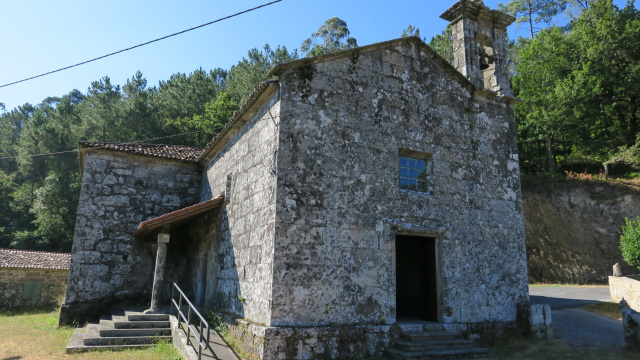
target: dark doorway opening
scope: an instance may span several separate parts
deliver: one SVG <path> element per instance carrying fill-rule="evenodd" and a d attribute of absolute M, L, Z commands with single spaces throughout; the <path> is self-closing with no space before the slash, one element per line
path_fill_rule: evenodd
<path fill-rule="evenodd" d="M 396 281 L 397 287 L 396 291 L 397 319 L 418 319 L 437 322 L 437 297 L 436 274 L 436 254 L 435 239 L 427 237 L 396 235 Z"/>

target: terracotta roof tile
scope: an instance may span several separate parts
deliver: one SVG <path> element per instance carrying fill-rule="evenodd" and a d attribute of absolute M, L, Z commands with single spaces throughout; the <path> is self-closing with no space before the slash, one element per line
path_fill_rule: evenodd
<path fill-rule="evenodd" d="M 132 143 L 90 142 L 82 141 L 78 143 L 81 148 L 85 148 L 102 149 L 129 153 L 164 158 L 196 163 L 198 159 L 202 154 L 204 150 L 178 145 L 148 144 Z"/>
<path fill-rule="evenodd" d="M 137 229 L 133 234 L 133 236 L 140 239 L 160 229 L 165 225 L 177 225 L 186 222 L 195 218 L 210 210 L 214 209 L 220 206 L 224 200 L 224 196 L 219 196 L 219 197 L 184 208 L 141 222 Z"/>
<path fill-rule="evenodd" d="M 59 253 L 35 251 L 31 251 L 10 249 L 0 249 L 0 268 L 16 268 L 39 269 L 69 269 L 71 254 L 65 253 Z"/>

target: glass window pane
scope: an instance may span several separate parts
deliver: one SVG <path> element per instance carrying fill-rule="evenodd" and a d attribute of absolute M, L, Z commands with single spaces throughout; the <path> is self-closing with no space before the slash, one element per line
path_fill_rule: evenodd
<path fill-rule="evenodd" d="M 430 179 L 432 168 L 432 163 L 424 158 L 416 158 L 405 156 L 400 156 L 399 173 L 399 184 L 401 189 L 423 192 L 428 192 L 430 184 L 429 177 Z"/>

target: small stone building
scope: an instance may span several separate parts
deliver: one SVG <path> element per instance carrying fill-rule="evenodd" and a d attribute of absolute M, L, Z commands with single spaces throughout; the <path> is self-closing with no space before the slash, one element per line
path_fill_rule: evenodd
<path fill-rule="evenodd" d="M 460 0 L 441 16 L 453 25 L 455 64 L 450 64 L 417 37 L 404 38 L 278 65 L 269 73 L 275 79 L 261 84 L 205 150 L 165 145 L 79 143 L 83 179 L 66 300 L 60 316 L 63 323 L 95 316 L 110 306 L 126 303 L 149 304 L 157 252 L 156 280 L 165 280 L 164 292 L 156 285 L 153 298 L 167 304 L 169 283 L 176 282 L 198 305 L 223 315 L 247 351 L 259 358 L 361 357 L 383 352 L 393 340 L 393 326 L 408 319 L 438 322 L 473 331 L 488 327 L 511 327 L 516 323 L 518 306 L 529 304 L 526 261 L 513 98 L 506 70 L 505 31 L 514 18 L 486 8 L 480 0 Z"/>
<path fill-rule="evenodd" d="M 0 249 L 0 310 L 42 307 L 57 305 L 64 293 L 69 270 L 71 254 L 7 249 Z"/>

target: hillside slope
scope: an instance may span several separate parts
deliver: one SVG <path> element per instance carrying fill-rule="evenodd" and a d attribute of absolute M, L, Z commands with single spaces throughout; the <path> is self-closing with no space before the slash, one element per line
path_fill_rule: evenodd
<path fill-rule="evenodd" d="M 639 272 L 623 262 L 619 248 L 619 237 L 626 218 L 634 218 L 640 215 L 640 188 L 632 184 L 580 181 L 574 180 L 523 189 L 523 206 L 525 221 L 526 242 L 530 282 L 573 283 L 604 282 L 611 273 L 613 264 L 620 262 L 624 275 Z"/>

